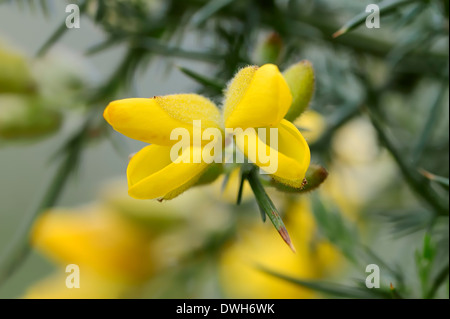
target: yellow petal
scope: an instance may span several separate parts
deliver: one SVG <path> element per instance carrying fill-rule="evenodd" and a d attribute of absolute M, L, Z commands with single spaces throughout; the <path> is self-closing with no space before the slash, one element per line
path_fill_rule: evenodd
<path fill-rule="evenodd" d="M 265 140 L 260 137 L 258 130 L 247 130 L 242 133 L 236 135 L 236 145 L 244 154 L 247 158 L 258 166 L 263 170 L 271 174 L 274 178 L 283 183 L 293 187 L 300 187 L 302 183 L 310 163 L 310 152 L 309 147 L 302 135 L 294 125 L 288 121 L 283 119 L 276 128 L 278 129 L 278 147 L 275 149 L 270 142 L 269 128 L 263 128 L 267 131 Z M 270 163 L 259 155 L 258 145 L 265 147 L 266 154 L 275 154 L 275 158 L 270 157 Z M 276 172 L 269 171 L 269 167 L 273 167 L 276 166 Z M 271 161 L 277 160 L 276 164 Z"/>
<path fill-rule="evenodd" d="M 144 148 L 131 158 L 127 171 L 129 191 L 129 195 L 137 199 L 152 199 L 159 198 L 170 199 L 175 197 L 194 184 L 209 165 L 204 162 L 198 163 L 194 163 L 192 157 L 196 150 L 193 146 L 189 148 L 190 152 L 186 152 L 182 154 L 182 162 L 176 163 L 171 160 L 170 155 L 171 147 L 167 146 L 151 145 Z"/>
<path fill-rule="evenodd" d="M 109 104 L 104 112 L 104 117 L 109 124 L 117 131 L 131 138 L 149 143 L 161 145 L 173 145 L 178 141 L 170 140 L 170 135 L 173 129 L 178 128 L 186 128 L 193 137 L 193 120 L 201 120 L 202 131 L 207 128 L 212 127 L 220 128 L 220 114 L 215 104 L 206 98 L 195 94 L 177 94 L 159 97 L 149 98 L 133 98 L 114 101 Z"/>
<path fill-rule="evenodd" d="M 292 96 L 289 88 L 278 67 L 272 64 L 267 64 L 259 68 L 252 66 L 242 69 L 229 84 L 227 89 L 224 110 L 225 128 L 271 127 L 276 126 L 285 115 L 289 109 L 292 102 Z"/>

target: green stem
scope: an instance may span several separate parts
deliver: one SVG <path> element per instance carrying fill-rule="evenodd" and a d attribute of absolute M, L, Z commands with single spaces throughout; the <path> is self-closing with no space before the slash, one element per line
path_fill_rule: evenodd
<path fill-rule="evenodd" d="M 383 59 L 385 61 L 389 53 L 395 48 L 397 44 L 391 41 L 383 40 L 354 32 L 342 37 L 332 39 L 331 35 L 337 28 L 335 24 L 325 19 L 315 16 L 306 15 L 298 18 L 294 18 L 286 17 L 275 26 L 281 34 L 302 39 L 306 37 L 303 31 L 302 24 L 306 24 L 314 28 L 321 33 L 320 36 L 315 35 L 310 41 L 316 41 L 327 42 L 333 45 L 337 45 L 342 46 L 362 54 L 366 54 Z M 427 74 L 442 77 L 442 70 L 446 68 L 448 61 L 448 56 L 446 52 L 434 50 L 425 53 L 423 52 L 413 51 L 407 56 L 397 65 L 400 70 L 406 70 L 409 72 L 414 72 L 421 75 Z M 269 27 L 273 27 L 274 21 L 268 15 L 263 22 Z"/>
<path fill-rule="evenodd" d="M 136 43 L 131 45 L 132 48 L 139 48 L 144 49 L 152 53 L 166 56 L 175 57 L 192 60 L 197 60 L 203 62 L 209 62 L 216 63 L 224 58 L 223 56 L 212 52 L 189 51 L 162 43 L 151 38 L 140 38 Z"/>
<path fill-rule="evenodd" d="M 436 277 L 428 293 L 426 294 L 425 299 L 432 299 L 435 295 L 438 290 L 444 282 L 449 275 L 449 264 L 445 265 Z"/>
<path fill-rule="evenodd" d="M 54 32 L 50 37 L 42 46 L 38 51 L 36 55 L 39 57 L 45 55 L 48 51 L 69 29 L 67 27 L 65 19 Z M 85 10 L 87 6 L 87 1 L 84 1 L 80 6 L 80 14 L 84 13 Z"/>
<path fill-rule="evenodd" d="M 421 134 L 418 142 L 413 153 L 413 164 L 416 164 L 420 158 L 422 154 L 426 144 L 430 137 L 434 127 L 439 118 L 439 107 L 441 106 L 441 102 L 445 95 L 445 93 L 448 87 L 448 82 L 446 81 L 442 83 L 442 86 L 437 97 L 429 112 L 428 117 Z"/>
<path fill-rule="evenodd" d="M 406 181 L 415 193 L 423 199 L 435 210 L 438 215 L 445 216 L 449 216 L 449 210 L 448 203 L 442 200 L 438 194 L 431 188 L 426 179 L 417 172 L 417 170 L 410 166 L 405 160 L 387 136 L 377 116 L 373 112 L 369 111 L 370 118 L 373 125 L 378 134 L 380 141 L 390 153 L 397 164 Z"/>

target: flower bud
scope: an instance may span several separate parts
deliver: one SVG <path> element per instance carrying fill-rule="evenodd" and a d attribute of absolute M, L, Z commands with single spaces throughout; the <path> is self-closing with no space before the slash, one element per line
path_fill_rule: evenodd
<path fill-rule="evenodd" d="M 278 64 L 282 51 L 283 47 L 283 43 L 281 37 L 277 33 L 273 32 L 266 37 L 262 43 L 260 43 L 255 52 L 254 61 L 255 59 L 255 64 L 259 65 L 263 65 L 269 63 Z"/>
<path fill-rule="evenodd" d="M 314 71 L 311 62 L 304 60 L 293 65 L 286 70 L 283 75 L 290 89 L 293 99 L 291 107 L 285 117 L 288 121 L 293 121 L 308 108 L 308 107 L 313 95 L 315 86 Z"/>
<path fill-rule="evenodd" d="M 15 95 L 0 95 L 0 138 L 11 140 L 22 138 L 28 138 L 39 137 L 50 133 L 59 128 L 61 121 L 61 117 L 58 112 L 45 108 L 42 101 L 38 98 L 34 97 L 26 97 Z"/>
<path fill-rule="evenodd" d="M 28 67 L 27 61 L 20 55 L 10 51 L 0 48 L 0 93 L 28 93 L 34 90 L 35 85 L 32 79 L 30 71 Z"/>
<path fill-rule="evenodd" d="M 311 164 L 307 170 L 303 185 L 301 188 L 295 188 L 278 182 L 274 179 L 271 180 L 271 185 L 280 191 L 287 193 L 303 193 L 311 191 L 317 188 L 325 181 L 328 176 L 327 170 L 323 167 L 315 164 Z"/>

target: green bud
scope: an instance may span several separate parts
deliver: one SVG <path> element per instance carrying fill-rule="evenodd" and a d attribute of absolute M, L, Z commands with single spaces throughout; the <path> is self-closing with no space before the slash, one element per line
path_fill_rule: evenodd
<path fill-rule="evenodd" d="M 286 70 L 283 75 L 290 89 L 293 99 L 291 107 L 285 117 L 288 120 L 292 122 L 308 108 L 313 95 L 315 86 L 314 72 L 311 62 L 305 60 L 293 65 Z"/>
<path fill-rule="evenodd" d="M 273 32 L 267 37 L 266 37 L 262 43 L 260 43 L 255 52 L 255 56 L 254 58 L 255 64 L 259 65 L 263 65 L 269 63 L 278 64 L 280 59 L 283 47 L 283 43 L 281 37 L 277 33 Z"/>
<path fill-rule="evenodd" d="M 23 138 L 29 138 L 40 137 L 55 131 L 59 128 L 61 121 L 61 117 L 58 112 L 44 108 L 43 101 L 36 97 L 31 97 L 15 95 L 0 95 L 0 138 L 11 140 Z"/>
<path fill-rule="evenodd" d="M 30 72 L 27 61 L 20 55 L 13 52 L 4 50 L 5 49 L 0 48 L 0 93 L 28 93 L 34 91 L 35 85 Z"/>
<path fill-rule="evenodd" d="M 305 193 L 313 190 L 317 188 L 325 181 L 328 176 L 327 170 L 323 167 L 315 164 L 311 164 L 308 169 L 305 177 L 303 186 L 300 188 L 294 188 L 278 182 L 274 179 L 271 180 L 271 185 L 278 189 L 280 191 L 288 193 Z"/>

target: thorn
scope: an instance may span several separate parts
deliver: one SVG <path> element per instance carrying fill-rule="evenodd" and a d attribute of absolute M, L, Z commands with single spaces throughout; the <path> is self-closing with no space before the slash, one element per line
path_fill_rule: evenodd
<path fill-rule="evenodd" d="M 435 177 L 435 175 L 421 168 L 419 168 L 419 170 L 420 174 L 421 174 L 427 178 L 431 180 L 433 180 Z"/>
<path fill-rule="evenodd" d="M 348 31 L 348 29 L 347 28 L 344 28 L 340 29 L 333 34 L 332 37 L 332 38 L 336 38 L 342 35 Z"/>
<path fill-rule="evenodd" d="M 161 203 L 162 202 L 164 201 L 164 198 L 158 198 L 157 201 Z"/>
<path fill-rule="evenodd" d="M 296 252 L 296 250 L 291 240 L 287 230 L 285 227 L 283 227 L 278 230 L 278 231 L 281 236 L 286 243 L 295 254 Z"/>

